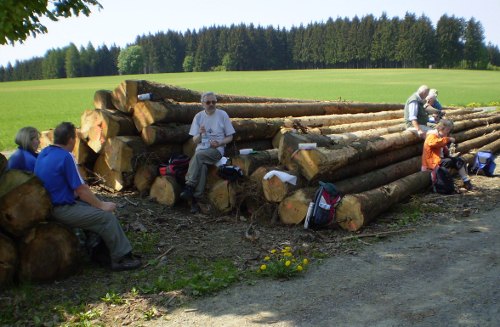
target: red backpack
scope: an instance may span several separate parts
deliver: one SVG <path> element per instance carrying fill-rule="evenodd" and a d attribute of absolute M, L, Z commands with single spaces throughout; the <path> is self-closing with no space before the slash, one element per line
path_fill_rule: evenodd
<path fill-rule="evenodd" d="M 160 175 L 165 176 L 171 176 L 175 177 L 177 182 L 182 185 L 186 184 L 185 183 L 185 176 L 187 172 L 189 165 L 190 158 L 184 154 L 178 155 L 173 155 L 166 164 L 160 164 L 159 171 Z"/>

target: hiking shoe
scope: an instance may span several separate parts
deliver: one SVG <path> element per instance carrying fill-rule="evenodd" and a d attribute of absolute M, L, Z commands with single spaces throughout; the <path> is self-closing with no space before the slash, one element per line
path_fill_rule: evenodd
<path fill-rule="evenodd" d="M 180 198 L 183 200 L 187 200 L 186 201 L 192 198 L 193 198 L 193 194 L 194 190 L 192 186 L 188 185 L 186 185 L 184 189 L 180 194 Z"/>
<path fill-rule="evenodd" d="M 200 207 L 196 199 L 193 197 L 192 199 L 190 211 L 191 214 L 195 214 L 200 212 Z"/>
<path fill-rule="evenodd" d="M 111 263 L 111 270 L 116 271 L 120 271 L 137 269 L 142 265 L 141 260 L 137 258 L 130 252 L 119 259 L 115 261 L 114 259 Z"/>
<path fill-rule="evenodd" d="M 470 180 L 462 182 L 464 183 L 464 187 L 469 191 L 473 190 L 473 185 L 472 185 Z"/>

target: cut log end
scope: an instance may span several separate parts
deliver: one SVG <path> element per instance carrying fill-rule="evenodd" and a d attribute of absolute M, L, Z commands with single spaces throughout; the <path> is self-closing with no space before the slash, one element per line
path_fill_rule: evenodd
<path fill-rule="evenodd" d="M 342 229 L 350 231 L 356 231 L 360 229 L 364 224 L 364 216 L 361 208 L 361 204 L 358 198 L 352 196 L 346 195 L 342 200 L 336 210 L 337 222 Z"/>
<path fill-rule="evenodd" d="M 150 197 L 154 200 L 161 204 L 168 205 L 166 206 L 172 207 L 178 202 L 181 191 L 181 187 L 176 181 L 174 177 L 170 176 L 158 176 L 154 181 L 150 191 Z"/>

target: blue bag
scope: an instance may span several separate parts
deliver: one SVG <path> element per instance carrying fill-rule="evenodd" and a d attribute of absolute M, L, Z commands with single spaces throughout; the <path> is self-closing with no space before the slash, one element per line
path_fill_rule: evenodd
<path fill-rule="evenodd" d="M 470 169 L 470 173 L 477 174 L 481 172 L 485 175 L 490 177 L 494 175 L 494 173 L 496 166 L 495 161 L 494 163 L 495 158 L 494 154 L 490 151 L 478 151 L 474 158 L 473 166 Z"/>

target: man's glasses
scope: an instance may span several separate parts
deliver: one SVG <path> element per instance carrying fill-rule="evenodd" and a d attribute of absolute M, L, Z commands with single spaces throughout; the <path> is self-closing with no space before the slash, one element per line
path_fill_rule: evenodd
<path fill-rule="evenodd" d="M 213 105 L 217 104 L 217 101 L 206 101 L 205 104 L 208 105 L 213 104 Z"/>

